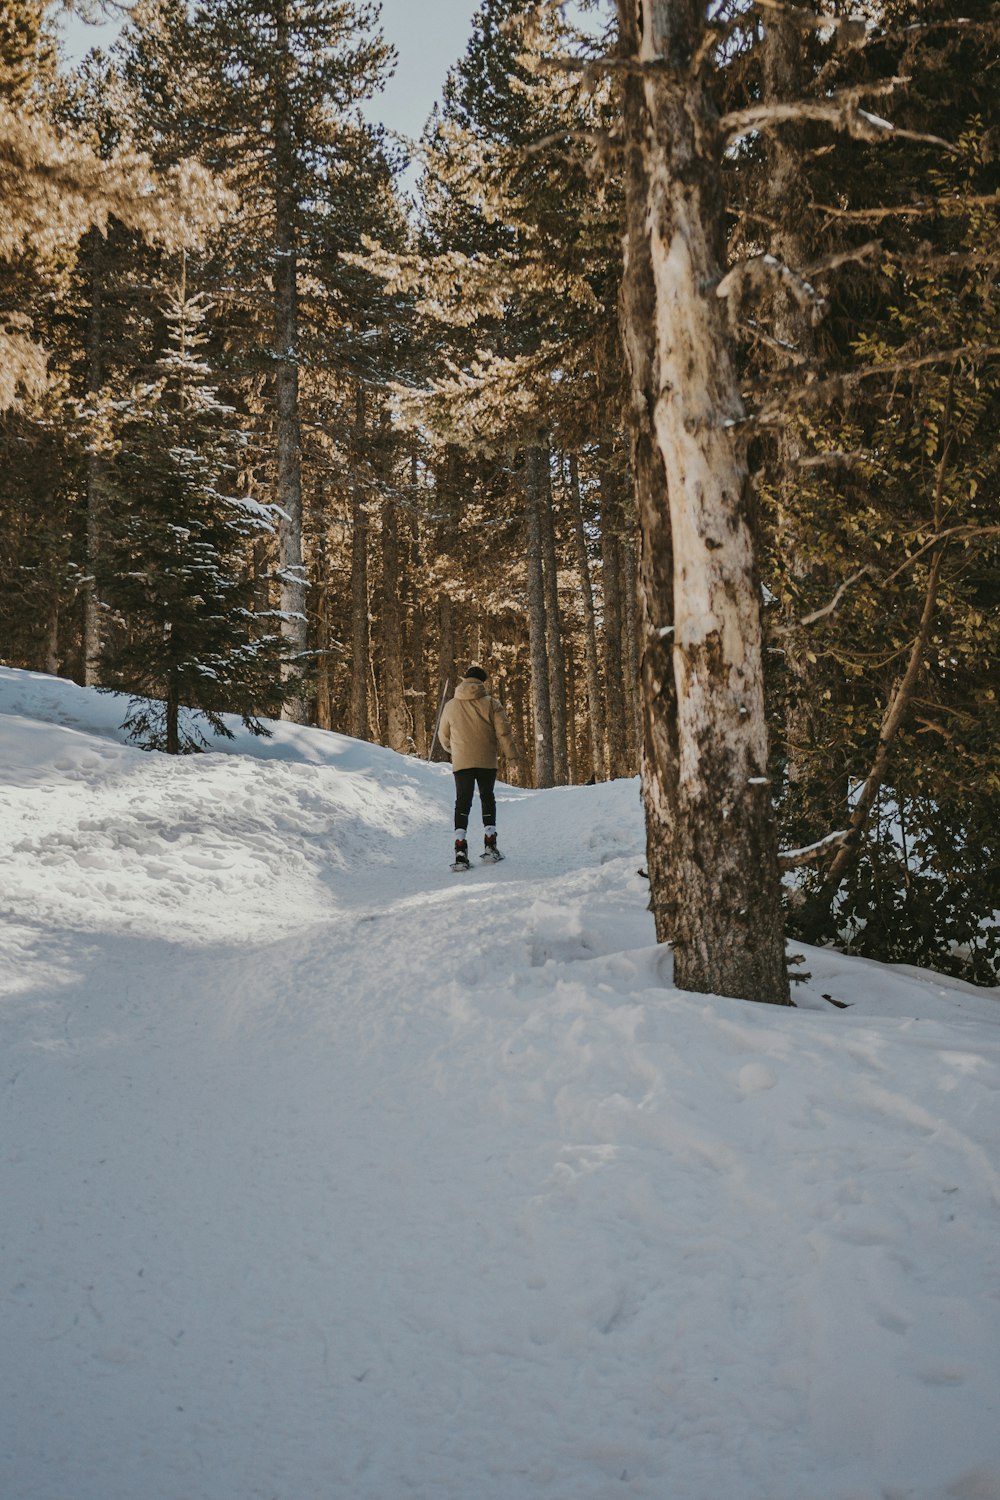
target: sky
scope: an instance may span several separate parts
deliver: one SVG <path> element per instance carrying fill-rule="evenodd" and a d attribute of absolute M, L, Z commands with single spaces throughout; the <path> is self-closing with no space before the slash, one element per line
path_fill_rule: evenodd
<path fill-rule="evenodd" d="M 391 131 L 413 138 L 418 138 L 452 64 L 464 53 L 479 0 L 382 0 L 382 30 L 399 54 L 395 74 L 367 112 L 380 121 Z M 117 25 L 91 26 L 72 16 L 65 24 L 66 53 L 75 59 L 97 44 L 107 46 L 117 30 Z"/>

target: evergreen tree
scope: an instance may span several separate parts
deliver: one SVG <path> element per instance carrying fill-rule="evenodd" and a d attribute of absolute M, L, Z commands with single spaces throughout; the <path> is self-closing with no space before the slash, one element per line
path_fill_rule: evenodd
<path fill-rule="evenodd" d="M 918 957 L 983 977 L 997 887 L 996 851 L 986 831 L 997 823 L 996 793 L 983 749 L 997 729 L 985 671 L 993 646 L 990 602 L 997 599 L 994 486 L 998 328 L 995 290 L 997 78 L 1000 42 L 995 6 L 974 3 L 958 19 L 947 4 L 897 1 L 868 23 L 822 27 L 820 8 L 763 12 L 763 30 L 751 29 L 736 73 L 744 96 L 731 98 L 736 116 L 758 128 L 731 157 L 732 246 L 755 287 L 740 316 L 746 369 L 761 438 L 753 445 L 768 554 L 773 704 L 783 743 L 777 767 L 785 842 L 809 848 L 810 865 L 795 880 L 792 928 L 806 937 L 842 940 L 875 957 Z M 892 126 L 860 107 L 881 100 Z"/>
<path fill-rule="evenodd" d="M 258 716 L 277 713 L 281 706 L 280 637 L 267 629 L 273 622 L 254 615 L 245 562 L 246 544 L 273 527 L 274 511 L 240 494 L 242 441 L 231 409 L 221 402 L 201 355 L 206 339 L 204 298 L 188 295 L 183 280 L 168 302 L 169 348 L 159 362 L 154 385 L 136 392 L 108 482 L 112 500 L 111 539 L 97 580 L 103 595 L 119 618 L 120 638 L 109 650 L 104 663 L 105 685 L 134 696 L 127 726 L 142 745 L 175 753 L 197 747 L 203 738 L 184 714 L 205 720 L 217 734 L 230 735 L 221 715 L 236 712 L 253 732 L 264 732 Z"/>
<path fill-rule="evenodd" d="M 339 251 L 357 247 L 377 192 L 387 192 L 390 174 L 378 135 L 363 123 L 355 107 L 379 85 L 392 57 L 375 28 L 377 6 L 344 0 L 218 0 L 189 8 L 178 0 L 155 0 L 138 7 L 124 43 L 125 68 L 141 95 L 143 118 L 158 151 L 168 158 L 189 150 L 217 170 L 239 198 L 240 209 L 215 245 L 209 283 L 226 299 L 229 337 L 243 349 L 242 374 L 266 381 L 265 411 L 269 429 L 263 454 L 278 511 L 276 579 L 291 671 L 300 691 L 289 698 L 289 713 L 305 717 L 303 670 L 308 646 L 301 382 L 305 363 L 303 305 L 334 298 L 341 328 L 352 326 L 360 311 L 352 303 L 359 274 L 342 263 Z"/>

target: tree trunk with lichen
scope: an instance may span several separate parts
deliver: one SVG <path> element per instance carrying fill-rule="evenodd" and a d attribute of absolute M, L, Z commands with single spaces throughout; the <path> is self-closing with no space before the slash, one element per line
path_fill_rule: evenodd
<path fill-rule="evenodd" d="M 683 989 L 789 1004 L 774 823 L 768 778 L 759 591 L 747 511 L 749 471 L 735 427 L 744 415 L 723 307 L 715 292 L 723 270 L 723 204 L 717 112 L 694 60 L 706 26 L 704 7 L 695 0 L 618 0 L 623 56 L 634 65 L 626 74 L 627 223 L 622 323 L 630 381 L 629 401 L 641 546 L 639 579 L 643 637 L 644 781 L 653 901 L 659 936 L 673 943 L 675 982 Z"/>

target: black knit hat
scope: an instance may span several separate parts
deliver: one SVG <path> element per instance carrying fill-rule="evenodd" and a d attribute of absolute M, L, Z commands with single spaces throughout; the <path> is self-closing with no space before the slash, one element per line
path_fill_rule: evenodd
<path fill-rule="evenodd" d="M 472 665 L 467 670 L 465 674 L 466 678 L 475 678 L 484 683 L 487 679 L 487 673 L 480 665 Z"/>

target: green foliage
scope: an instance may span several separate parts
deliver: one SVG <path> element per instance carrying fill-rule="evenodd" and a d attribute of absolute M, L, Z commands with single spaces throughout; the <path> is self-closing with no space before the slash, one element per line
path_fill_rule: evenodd
<path fill-rule="evenodd" d="M 999 714 L 996 674 L 1000 645 L 1000 465 L 995 438 L 1000 416 L 1000 310 L 992 261 L 1000 210 L 982 199 L 984 122 L 974 118 L 958 138 L 958 151 L 929 177 L 942 208 L 923 251 L 888 254 L 879 269 L 881 300 L 857 330 L 850 353 L 861 378 L 847 383 L 829 420 L 800 420 L 797 439 L 805 449 L 858 455 L 848 469 L 806 469 L 793 498 L 761 487 L 779 544 L 772 554 L 772 586 L 785 619 L 801 621 L 831 602 L 836 587 L 850 580 L 835 608 L 806 626 L 790 622 L 781 637 L 788 658 L 776 686 L 783 695 L 790 777 L 783 812 L 788 842 L 803 844 L 845 823 L 849 788 L 860 784 L 876 760 L 889 706 L 912 656 L 917 678 L 884 774 L 896 817 L 873 819 L 839 887 L 821 871 L 805 877 L 790 925 L 799 935 L 831 939 L 846 923 L 856 952 L 941 966 L 988 983 L 1000 960 L 992 914 L 1000 905 L 995 847 L 983 831 L 1000 825 Z M 900 823 L 921 830 L 902 845 L 894 831 Z"/>
<path fill-rule="evenodd" d="M 228 735 L 221 715 L 236 712 L 253 732 L 264 732 L 258 716 L 278 713 L 282 702 L 280 641 L 269 616 L 254 615 L 244 553 L 247 541 L 271 530 L 271 511 L 239 494 L 241 443 L 231 410 L 219 401 L 197 352 L 206 339 L 204 301 L 178 290 L 168 308 L 171 348 L 159 363 L 157 382 L 137 393 L 121 428 L 120 447 L 108 474 L 110 540 L 98 574 L 99 588 L 118 620 L 118 637 L 105 659 L 105 687 L 134 695 L 127 726 L 143 745 L 175 752 L 198 747 L 201 740 L 191 724 L 203 717 L 217 734 Z"/>

